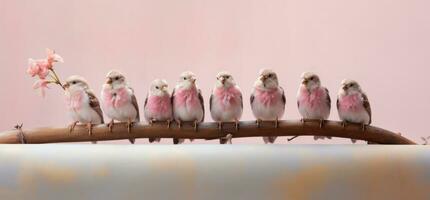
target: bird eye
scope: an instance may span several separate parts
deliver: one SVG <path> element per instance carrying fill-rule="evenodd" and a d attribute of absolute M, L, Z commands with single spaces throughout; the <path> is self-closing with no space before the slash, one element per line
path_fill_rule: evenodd
<path fill-rule="evenodd" d="M 310 80 L 314 80 L 314 77 L 311 77 Z"/>
<path fill-rule="evenodd" d="M 224 77 L 227 79 L 229 79 L 231 77 L 227 75 L 227 76 Z"/>
<path fill-rule="evenodd" d="M 120 78 L 119 77 L 115 77 L 115 80 L 119 80 Z"/>
<path fill-rule="evenodd" d="M 72 83 L 73 85 L 77 83 L 76 81 L 72 81 Z"/>
<path fill-rule="evenodd" d="M 271 78 L 274 76 L 271 74 L 269 74 L 268 77 Z"/>
<path fill-rule="evenodd" d="M 159 87 L 157 86 L 154 88 L 159 89 Z"/>
<path fill-rule="evenodd" d="M 185 77 L 183 77 L 183 80 L 187 80 L 187 78 Z"/>

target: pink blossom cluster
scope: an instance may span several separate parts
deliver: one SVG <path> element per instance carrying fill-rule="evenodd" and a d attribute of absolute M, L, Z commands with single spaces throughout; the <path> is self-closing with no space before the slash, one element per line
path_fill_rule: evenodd
<path fill-rule="evenodd" d="M 62 57 L 60 55 L 56 54 L 54 50 L 48 49 L 46 49 L 47 57 L 48 58 L 42 59 L 38 59 L 36 60 L 31 58 L 29 59 L 27 73 L 32 77 L 38 76 L 38 80 L 34 83 L 33 88 L 36 89 L 40 89 L 43 97 L 45 94 L 45 89 L 48 88 L 48 84 L 53 83 L 61 84 L 58 77 L 54 74 L 53 77 L 54 80 L 48 80 L 46 79 L 50 72 L 54 72 L 53 70 L 53 66 L 55 62 L 64 62 Z"/>

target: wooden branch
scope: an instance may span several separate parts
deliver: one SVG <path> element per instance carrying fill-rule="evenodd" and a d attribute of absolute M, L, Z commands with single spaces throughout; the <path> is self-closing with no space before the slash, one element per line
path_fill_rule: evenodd
<path fill-rule="evenodd" d="M 240 122 L 239 129 L 236 131 L 234 123 L 224 123 L 222 131 L 218 130 L 218 124 L 214 122 L 207 122 L 199 124 L 197 133 L 193 128 L 191 123 L 186 123 L 180 128 L 173 122 L 169 129 L 166 123 L 159 122 L 152 125 L 148 125 L 139 123 L 134 125 L 131 134 L 127 132 L 126 124 L 122 123 L 116 123 L 111 133 L 106 125 L 98 125 L 93 128 L 92 135 L 89 135 L 87 128 L 79 125 L 75 127 L 74 131 L 70 133 L 68 128 L 42 128 L 26 130 L 16 129 L 0 133 L 0 143 L 6 143 L 11 144 L 24 142 L 33 144 L 42 143 L 79 142 L 93 141 L 116 140 L 134 138 L 147 138 L 151 137 L 168 138 L 186 138 L 211 140 L 223 137 L 230 133 L 232 134 L 234 138 L 249 137 L 276 136 L 327 136 L 363 140 L 380 144 L 416 144 L 416 143 L 395 133 L 380 128 L 369 126 L 363 131 L 361 125 L 352 124 L 348 124 L 344 128 L 340 122 L 332 121 L 326 121 L 321 129 L 319 121 L 307 121 L 303 123 L 299 121 L 290 121 L 279 121 L 278 128 L 275 128 L 274 122 L 262 122 L 259 128 L 255 121 L 248 121 Z"/>

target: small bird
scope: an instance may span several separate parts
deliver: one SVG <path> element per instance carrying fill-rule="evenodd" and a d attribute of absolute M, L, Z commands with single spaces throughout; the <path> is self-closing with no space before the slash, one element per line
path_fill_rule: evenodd
<path fill-rule="evenodd" d="M 169 128 L 172 118 L 172 107 L 171 98 L 170 94 L 168 90 L 168 85 L 166 81 L 160 79 L 156 79 L 151 83 L 150 90 L 146 98 L 144 106 L 144 114 L 145 118 L 150 125 L 157 121 L 166 121 Z M 160 141 L 160 138 L 149 138 L 149 142 L 151 143 Z"/>
<path fill-rule="evenodd" d="M 367 96 L 362 90 L 360 86 L 356 81 L 352 80 L 342 80 L 341 87 L 338 94 L 337 106 L 339 117 L 344 127 L 348 123 L 354 123 L 361 124 L 364 132 L 366 127 L 366 126 L 371 124 L 371 109 L 369 101 Z M 354 143 L 357 141 L 352 139 L 351 141 Z"/>
<path fill-rule="evenodd" d="M 212 118 L 214 121 L 218 122 L 219 129 L 222 130 L 223 122 L 235 122 L 236 130 L 238 127 L 239 121 L 242 115 L 243 109 L 243 103 L 242 94 L 240 88 L 236 84 L 231 74 L 227 72 L 221 72 L 216 76 L 217 80 L 214 88 L 210 97 L 210 110 Z M 228 134 L 226 138 L 220 139 L 220 144 L 231 143 L 232 134 Z"/>
<path fill-rule="evenodd" d="M 68 110 L 68 114 L 70 115 L 74 122 L 70 126 L 70 132 L 72 132 L 78 123 L 86 124 L 90 136 L 92 133 L 92 128 L 93 124 L 104 124 L 103 114 L 99 102 L 97 98 L 89 87 L 88 83 L 84 78 L 80 76 L 76 75 L 69 77 L 64 85 L 65 91 L 66 102 Z"/>
<path fill-rule="evenodd" d="M 111 122 L 108 124 L 110 132 L 112 132 L 114 124 L 114 120 L 121 122 L 127 122 L 127 128 L 129 133 L 131 133 L 131 128 L 133 124 L 140 121 L 139 110 L 137 100 L 131 87 L 129 87 L 126 81 L 125 76 L 118 71 L 112 70 L 107 74 L 107 78 L 106 82 L 103 86 L 101 94 L 102 98 L 102 106 L 103 110 L 108 117 L 111 118 Z M 134 143 L 135 139 L 129 139 L 131 143 Z"/>
<path fill-rule="evenodd" d="M 180 75 L 180 80 L 173 91 L 172 96 L 173 114 L 175 120 L 180 128 L 183 122 L 190 121 L 194 123 L 194 128 L 197 132 L 198 123 L 203 122 L 205 113 L 203 97 L 202 96 L 200 89 L 197 88 L 196 83 L 196 77 L 194 73 L 188 71 L 184 72 Z M 174 143 L 177 144 L 181 143 L 185 140 L 181 139 L 174 139 Z"/>
<path fill-rule="evenodd" d="M 255 82 L 252 94 L 250 100 L 252 111 L 254 115 L 257 120 L 257 125 L 260 126 L 261 121 L 275 121 L 275 127 L 278 127 L 278 120 L 283 116 L 285 109 L 286 98 L 285 97 L 284 90 L 279 85 L 277 75 L 276 73 L 269 69 L 263 69 L 259 72 L 259 76 Z M 263 137 L 264 143 L 274 143 L 276 139 L 276 135 L 272 137 Z"/>
<path fill-rule="evenodd" d="M 329 95 L 329 91 L 325 87 L 321 86 L 321 82 L 319 76 L 313 73 L 308 72 L 301 74 L 302 82 L 299 88 L 297 96 L 297 101 L 298 109 L 302 117 L 302 123 L 306 120 L 320 120 L 320 128 L 322 128 L 324 121 L 328 119 L 330 114 L 331 104 L 331 100 Z M 320 139 L 324 139 L 324 136 L 314 136 L 314 140 Z M 330 139 L 332 138 L 328 137 Z"/>

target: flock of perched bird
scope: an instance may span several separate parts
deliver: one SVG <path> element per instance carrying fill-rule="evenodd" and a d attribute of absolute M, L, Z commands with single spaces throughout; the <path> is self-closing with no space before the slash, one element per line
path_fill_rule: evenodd
<path fill-rule="evenodd" d="M 70 115 L 74 122 L 70 127 L 71 132 L 78 123 L 87 125 L 89 133 L 91 134 L 93 124 L 104 124 L 103 111 L 111 120 L 108 125 L 111 132 L 115 124 L 115 121 L 127 123 L 128 130 L 130 133 L 133 123 L 140 121 L 139 106 L 133 90 L 127 83 L 125 76 L 120 72 L 113 70 L 108 73 L 101 92 L 101 103 L 91 90 L 86 80 L 79 76 L 70 76 L 64 85 L 67 105 Z M 180 128 L 183 122 L 193 122 L 195 128 L 204 121 L 205 111 L 202 94 L 196 85 L 196 76 L 191 72 L 183 72 L 171 94 L 168 89 L 168 85 L 165 80 L 157 79 L 152 82 L 144 104 L 144 118 L 151 124 L 156 121 L 164 121 L 170 124 L 174 120 Z M 274 121 L 276 126 L 284 114 L 286 101 L 283 88 L 279 86 L 277 74 L 273 71 L 268 69 L 262 69 L 255 83 L 250 99 L 251 108 L 258 124 L 263 121 Z M 211 116 L 218 124 L 221 130 L 224 122 L 235 122 L 237 129 L 243 110 L 243 99 L 241 91 L 235 82 L 232 75 L 227 72 L 221 72 L 216 76 L 217 81 L 210 97 L 210 110 Z M 302 81 L 297 96 L 297 105 L 303 120 L 320 120 L 320 127 L 329 118 L 331 107 L 331 100 L 327 88 L 323 87 L 319 77 L 313 73 L 307 72 L 302 75 Z M 358 83 L 352 80 L 343 80 L 337 98 L 337 108 L 340 119 L 345 123 L 358 123 L 363 125 L 363 129 L 371 123 L 371 111 L 368 99 Z M 231 143 L 232 134 L 220 140 L 220 144 Z M 274 143 L 277 137 L 263 137 L 265 143 Z M 159 142 L 161 138 L 149 138 L 149 142 Z M 174 139 L 175 144 L 183 143 L 184 139 Z M 314 139 L 325 139 L 315 135 Z M 135 141 L 130 138 L 131 143 Z"/>

